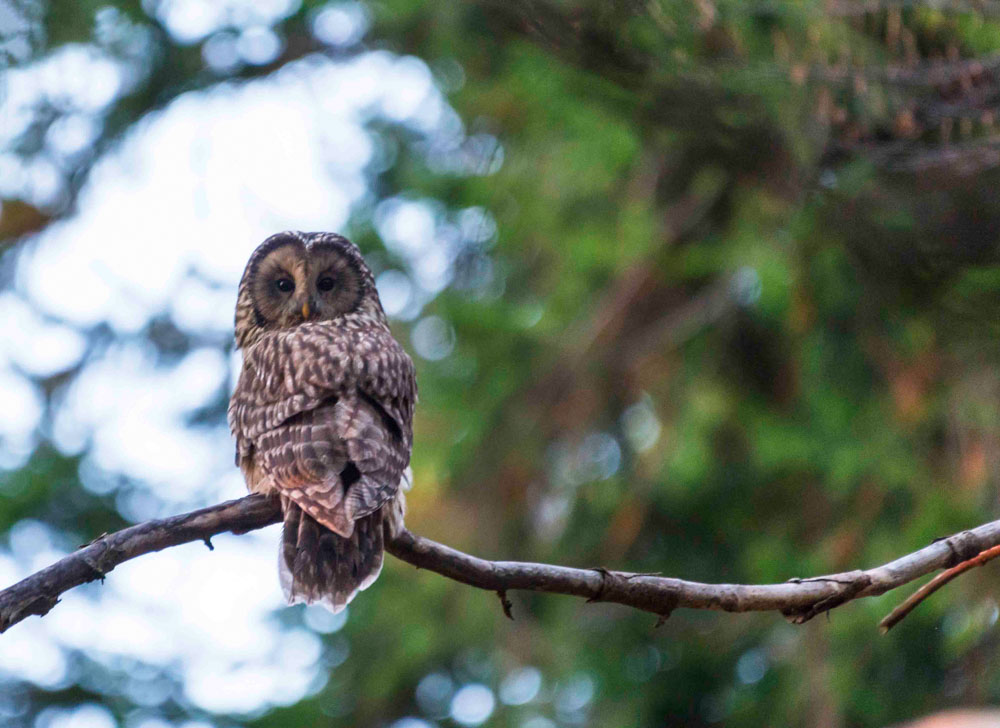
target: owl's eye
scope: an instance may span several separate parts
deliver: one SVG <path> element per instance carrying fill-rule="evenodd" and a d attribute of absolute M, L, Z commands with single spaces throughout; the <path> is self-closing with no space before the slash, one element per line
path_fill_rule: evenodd
<path fill-rule="evenodd" d="M 278 278 L 274 284 L 276 289 L 282 293 L 286 293 L 290 292 L 294 290 L 294 282 L 289 278 Z"/>
<path fill-rule="evenodd" d="M 317 287 L 319 291 L 326 292 L 331 290 L 334 288 L 335 282 L 333 278 L 329 276 L 325 276 L 320 278 L 317 282 Z"/>

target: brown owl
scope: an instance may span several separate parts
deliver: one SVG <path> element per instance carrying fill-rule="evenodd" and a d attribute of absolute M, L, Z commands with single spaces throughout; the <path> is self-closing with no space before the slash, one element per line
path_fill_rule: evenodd
<path fill-rule="evenodd" d="M 355 245 L 337 234 L 284 232 L 266 239 L 250 257 L 239 287 L 235 318 L 235 339 L 244 356 L 242 370 L 228 409 L 229 423 L 236 440 L 236 459 L 251 492 L 280 495 L 285 520 L 278 569 L 288 603 L 320 603 L 337 612 L 374 581 L 382 568 L 384 540 L 402 526 L 404 501 L 400 485 L 411 456 L 413 412 L 417 394 L 412 360 L 392 336 L 375 287 L 373 276 Z"/>

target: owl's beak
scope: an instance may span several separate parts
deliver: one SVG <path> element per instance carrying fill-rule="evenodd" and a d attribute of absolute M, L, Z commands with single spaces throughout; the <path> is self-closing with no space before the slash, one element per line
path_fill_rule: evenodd
<path fill-rule="evenodd" d="M 309 302 L 307 298 L 303 303 L 301 309 L 303 320 L 307 320 L 311 314 Z"/>

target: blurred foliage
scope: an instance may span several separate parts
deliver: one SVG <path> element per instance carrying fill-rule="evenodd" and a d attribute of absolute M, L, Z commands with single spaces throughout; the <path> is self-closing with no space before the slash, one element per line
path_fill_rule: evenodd
<path fill-rule="evenodd" d="M 454 330 L 454 350 L 440 361 L 419 360 L 420 393 L 409 526 L 417 532 L 483 556 L 657 572 L 702 581 L 774 581 L 879 563 L 997 515 L 1000 278 L 997 109 L 1000 98 L 1000 8 L 994 3 L 714 1 L 445 3 L 371 2 L 366 39 L 343 48 L 324 45 L 310 31 L 318 4 L 307 1 L 272 21 L 281 50 L 267 62 L 212 69 L 202 53 L 212 38 L 180 41 L 166 30 L 158 2 L 5 1 L 4 13 L 22 19 L 0 46 L 12 67 L 26 66 L 70 43 L 93 43 L 135 69 L 130 88 L 105 109 L 94 144 L 60 165 L 61 193 L 43 204 L 5 198 L 0 223 L 7 272 L 33 232 L 72 212 L 90 166 L 132 125 L 185 92 L 268 74 L 313 52 L 341 58 L 379 48 L 423 58 L 470 131 L 498 139 L 484 175 L 441 171 L 405 126 L 373 120 L 370 132 L 394 151 L 392 163 L 370 170 L 375 196 L 434 200 L 447 211 L 482 206 L 496 221 L 497 236 L 457 257 L 453 282 L 427 309 Z M 882 639 L 874 627 L 899 595 L 854 603 L 800 628 L 768 616 L 678 612 L 658 630 L 649 615 L 552 596 L 513 595 L 515 622 L 504 619 L 495 597 L 393 563 L 356 605 L 343 632 L 353 648 L 316 695 L 257 717 L 208 716 L 174 698 L 157 707 L 168 720 L 191 716 L 256 726 L 387 725 L 407 714 L 446 725 L 450 691 L 469 682 L 501 690 L 540 671 L 542 688 L 527 705 L 498 704 L 488 726 L 883 726 L 945 706 L 1000 702 L 997 666 L 997 578 L 988 569 L 953 584 Z M 124 524 L 114 498 L 84 494 L 77 477 L 78 458 L 63 456 L 43 439 L 25 466 L 2 475 L 0 525 L 30 518 L 51 524 L 77 543 Z M 28 718 L 46 706 L 97 701 L 124 717 L 135 707 L 115 681 L 129 669 L 78 656 L 80 680 L 62 691 L 19 686 Z M 9 151 L 26 159 L 45 154 L 45 131 L 67 110 L 41 107 Z M 348 233 L 377 259 L 389 260 L 367 209 L 355 212 Z M 202 419 L 222 423 L 222 402 Z M 298 625 L 301 613 L 288 609 L 280 619 Z M 164 328 L 142 333 L 161 346 Z"/>

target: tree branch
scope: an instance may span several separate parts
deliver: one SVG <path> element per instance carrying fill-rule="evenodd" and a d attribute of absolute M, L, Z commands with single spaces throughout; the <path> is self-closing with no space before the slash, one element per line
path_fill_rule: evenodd
<path fill-rule="evenodd" d="M 973 558 L 952 567 L 937 575 L 898 606 L 879 623 L 879 628 L 883 633 L 887 632 L 909 614 L 913 609 L 946 584 L 972 568 L 979 567 L 1000 556 L 1000 546 L 995 546 L 983 551 Z"/>
<path fill-rule="evenodd" d="M 467 585 L 504 595 L 514 589 L 573 595 L 596 601 L 622 604 L 666 618 L 676 608 L 711 609 L 731 612 L 778 611 L 797 624 L 854 599 L 879 595 L 933 571 L 966 562 L 988 548 L 1000 545 L 1000 520 L 937 541 L 924 548 L 877 568 L 762 585 L 706 584 L 661 576 L 523 562 L 491 561 L 472 556 L 404 530 L 386 546 L 388 552 L 403 561 Z M 46 615 L 66 590 L 103 577 L 118 565 L 140 555 L 189 542 L 205 541 L 222 532 L 243 533 L 281 521 L 280 507 L 275 500 L 259 496 L 250 496 L 173 517 L 149 521 L 102 537 L 0 593 L 0 633 L 30 615 Z"/>

